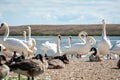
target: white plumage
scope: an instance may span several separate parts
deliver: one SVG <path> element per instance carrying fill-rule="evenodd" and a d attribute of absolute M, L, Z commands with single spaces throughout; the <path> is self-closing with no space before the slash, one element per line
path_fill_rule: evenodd
<path fill-rule="evenodd" d="M 70 51 L 66 53 L 70 54 L 71 54 L 72 51 L 72 54 L 82 54 L 80 55 L 87 54 L 89 52 L 91 47 L 96 44 L 96 40 L 92 37 L 91 36 L 87 36 L 86 39 L 86 43 L 76 44 L 72 45 L 72 47 L 68 50 Z M 69 52 L 70 52 L 71 53 L 69 53 Z"/>
<path fill-rule="evenodd" d="M 100 55 L 105 55 L 111 53 L 109 51 L 111 50 L 109 50 L 111 47 L 112 46 L 110 41 L 106 35 L 106 26 L 104 18 L 102 21 L 103 25 L 103 27 L 101 39 L 99 43 L 98 44 L 98 48 Z"/>
<path fill-rule="evenodd" d="M 111 53 L 115 54 L 120 55 L 120 42 L 117 41 L 112 47 L 110 50 Z"/>
<path fill-rule="evenodd" d="M 44 50 L 45 54 L 47 54 L 49 56 L 60 56 L 61 55 L 60 42 L 61 36 L 59 34 L 57 37 L 57 44 L 53 43 L 46 42 L 43 44 L 42 45 L 41 49 Z"/>
<path fill-rule="evenodd" d="M 22 41 L 18 39 L 14 38 L 8 38 L 9 34 L 9 28 L 7 24 L 6 23 L 2 23 L 1 26 L 1 27 L 5 27 L 6 29 L 6 31 L 3 39 L 0 39 L 0 44 L 3 44 L 6 48 L 8 50 L 13 51 L 17 51 L 18 53 L 22 53 L 23 52 L 25 56 L 27 56 L 31 54 L 33 54 L 32 50 L 30 50 L 28 46 Z"/>

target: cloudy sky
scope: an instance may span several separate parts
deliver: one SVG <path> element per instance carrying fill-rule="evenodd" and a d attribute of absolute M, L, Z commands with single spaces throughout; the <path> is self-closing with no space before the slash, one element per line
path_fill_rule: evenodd
<path fill-rule="evenodd" d="M 103 18 L 105 19 L 107 23 L 117 24 L 120 23 L 120 0 L 0 0 L 0 23 L 2 22 L 6 22 L 10 25 L 17 25 L 34 24 L 99 24 Z"/>

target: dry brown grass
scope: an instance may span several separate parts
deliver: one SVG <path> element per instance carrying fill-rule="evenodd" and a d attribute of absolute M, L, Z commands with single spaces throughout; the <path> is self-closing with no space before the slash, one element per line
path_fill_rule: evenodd
<path fill-rule="evenodd" d="M 60 34 L 67 35 L 76 35 L 81 31 L 85 31 L 89 33 L 91 35 L 101 35 L 102 28 L 102 24 L 90 24 L 88 25 L 30 25 L 32 30 L 32 35 L 45 35 L 49 34 L 54 35 Z M 107 34 L 110 35 L 120 35 L 119 30 L 120 32 L 120 24 L 107 24 L 107 28 L 106 31 L 107 29 Z M 27 25 L 23 25 L 25 26 L 11 26 L 10 29 L 10 34 L 20 35 L 23 34 L 23 31 L 27 31 Z M 0 34 L 3 34 L 3 31 L 0 30 Z"/>

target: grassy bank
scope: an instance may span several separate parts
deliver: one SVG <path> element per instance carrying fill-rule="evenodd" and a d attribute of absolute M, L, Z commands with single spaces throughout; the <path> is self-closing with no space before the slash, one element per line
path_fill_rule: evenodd
<path fill-rule="evenodd" d="M 32 35 L 37 36 L 55 36 L 59 34 L 61 34 L 63 36 L 70 36 L 68 35 L 75 36 L 76 36 L 80 33 L 78 32 L 85 31 L 90 35 L 95 36 L 100 36 L 102 33 L 102 24 L 86 24 L 84 25 L 30 25 L 31 29 Z M 107 24 L 106 27 L 106 32 L 108 36 L 120 36 L 120 31 L 119 33 L 120 29 L 120 24 Z M 28 35 L 27 25 L 22 25 L 24 26 L 10 26 L 10 35 L 15 36 L 13 35 L 18 36 L 23 35 L 23 31 L 26 31 Z M 0 29 L 0 33 L 2 36 L 5 32 L 5 29 Z"/>

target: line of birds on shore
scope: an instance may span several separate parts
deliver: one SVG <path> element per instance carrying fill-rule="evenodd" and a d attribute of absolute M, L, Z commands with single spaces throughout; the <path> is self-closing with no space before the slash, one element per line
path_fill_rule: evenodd
<path fill-rule="evenodd" d="M 83 55 L 90 54 L 89 59 L 91 61 L 95 61 L 97 62 L 102 61 L 101 57 L 102 57 L 109 54 L 111 59 L 112 54 L 116 54 L 120 55 L 120 41 L 118 41 L 112 46 L 110 41 L 106 34 L 106 27 L 105 20 L 102 20 L 103 26 L 102 36 L 97 48 L 94 47 L 95 43 L 96 45 L 96 41 L 93 36 L 88 36 L 88 34 L 84 31 L 80 32 L 79 35 L 81 42 L 77 43 L 74 43 L 72 46 L 71 43 L 72 36 L 68 37 L 68 46 L 64 46 L 61 50 L 60 42 L 61 40 L 61 35 L 58 35 L 57 38 L 57 43 L 51 43 L 48 41 L 47 41 L 40 46 L 40 48 L 43 52 L 42 54 L 38 54 L 36 55 L 37 48 L 36 47 L 36 42 L 34 38 L 31 38 L 31 29 L 29 25 L 28 28 L 28 41 L 26 38 L 26 33 L 24 30 L 24 40 L 22 40 L 15 38 L 8 38 L 9 36 L 9 28 L 7 24 L 8 23 L 2 23 L 0 29 L 3 28 L 7 29 L 6 30 L 4 35 L 3 38 L 0 38 L 0 80 L 4 79 L 9 73 L 9 71 L 13 71 L 17 73 L 18 73 L 19 78 L 18 79 L 20 80 L 20 74 L 24 75 L 28 77 L 27 79 L 30 80 L 30 77 L 32 77 L 32 80 L 34 80 L 34 77 L 37 76 L 42 73 L 45 72 L 45 69 L 60 69 L 65 67 L 65 64 L 69 64 L 69 60 L 68 56 L 71 55 L 80 55 L 80 58 L 82 54 Z M 119 69 L 120 67 L 120 60 L 119 60 L 117 65 Z"/>

